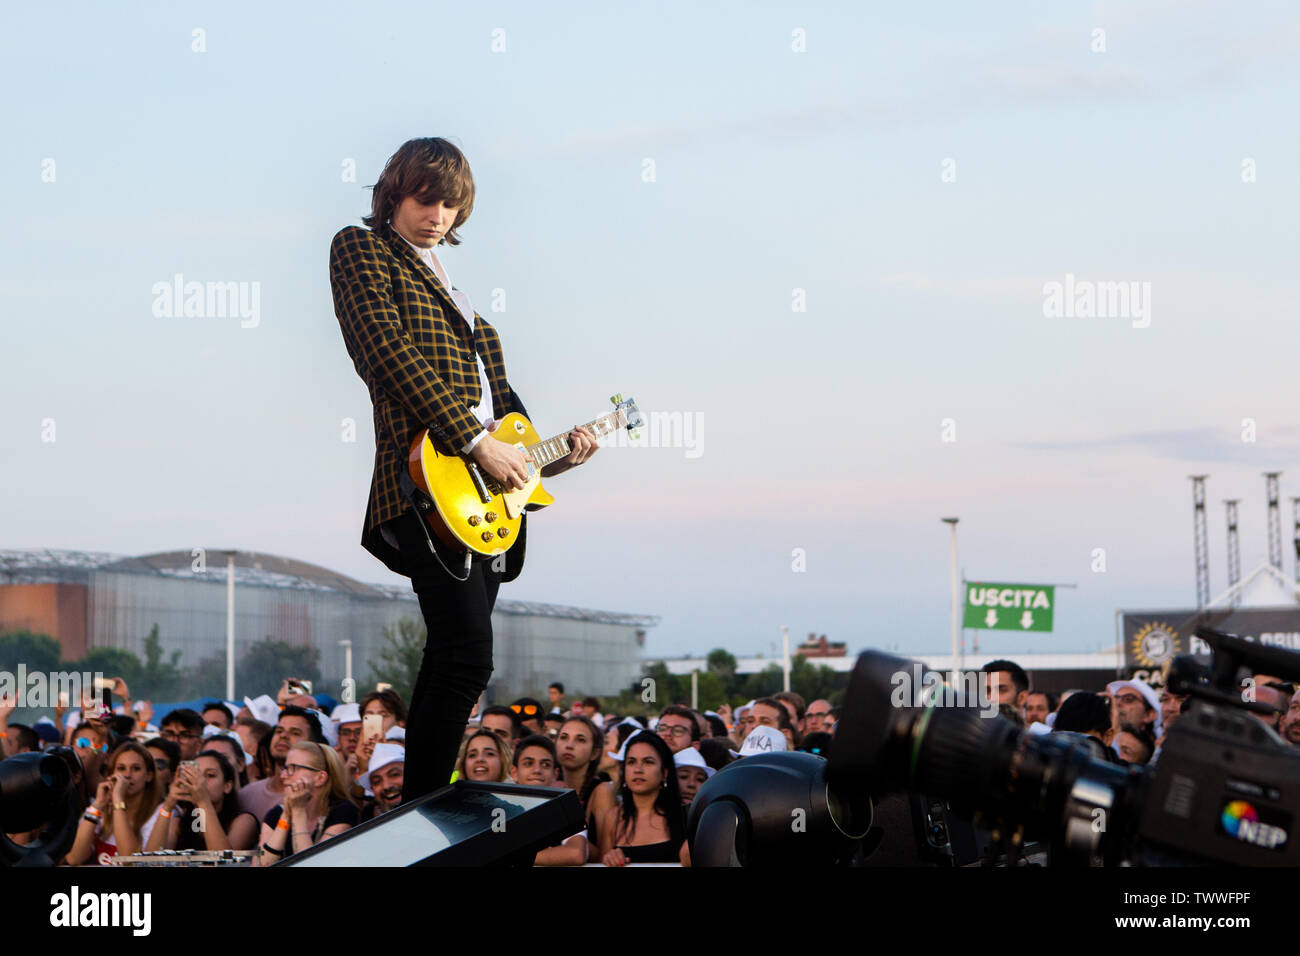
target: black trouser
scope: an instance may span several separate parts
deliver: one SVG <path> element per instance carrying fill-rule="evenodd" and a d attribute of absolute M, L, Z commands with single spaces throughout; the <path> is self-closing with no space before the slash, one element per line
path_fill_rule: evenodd
<path fill-rule="evenodd" d="M 452 578 L 431 553 L 416 520 L 410 511 L 396 523 L 395 530 L 403 557 L 411 569 L 412 587 L 418 598 L 428 633 L 420 671 L 412 694 L 406 728 L 406 754 L 404 772 L 403 802 L 408 802 L 448 784 L 471 711 L 487 685 L 493 670 L 491 617 L 501 577 L 488 560 L 475 559 L 469 579 L 461 583 Z M 436 538 L 444 563 L 458 575 L 463 574 L 464 560 L 450 555 Z"/>

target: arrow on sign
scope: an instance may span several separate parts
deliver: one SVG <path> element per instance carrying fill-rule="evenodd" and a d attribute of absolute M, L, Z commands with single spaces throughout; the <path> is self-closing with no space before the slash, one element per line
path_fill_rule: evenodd
<path fill-rule="evenodd" d="M 985 615 L 985 623 L 987 627 L 991 627 L 995 626 L 998 620 L 998 616 L 996 610 L 990 608 Z"/>
<path fill-rule="evenodd" d="M 1033 619 L 1032 612 L 1026 610 L 1023 614 L 1020 621 L 1022 628 L 1027 629 L 1033 626 Z"/>

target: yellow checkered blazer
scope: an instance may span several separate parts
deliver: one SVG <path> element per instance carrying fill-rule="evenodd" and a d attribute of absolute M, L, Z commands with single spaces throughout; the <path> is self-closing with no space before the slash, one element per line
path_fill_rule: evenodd
<path fill-rule="evenodd" d="M 475 355 L 481 356 L 491 388 L 495 418 L 513 411 L 528 414 L 508 383 L 500 340 L 494 328 L 476 313 L 473 336 L 448 291 L 409 245 L 387 225 L 375 231 L 352 225 L 335 234 L 330 251 L 330 276 L 335 309 L 347 350 L 373 401 L 376 458 L 361 544 L 392 570 L 410 575 L 400 553 L 385 540 L 378 528 L 387 521 L 415 521 L 398 485 L 411 443 L 418 432 L 427 427 L 442 452 L 458 452 L 483 429 L 470 410 L 481 401 L 481 387 Z M 508 554 L 503 580 L 512 580 L 522 567 L 524 526 Z"/>

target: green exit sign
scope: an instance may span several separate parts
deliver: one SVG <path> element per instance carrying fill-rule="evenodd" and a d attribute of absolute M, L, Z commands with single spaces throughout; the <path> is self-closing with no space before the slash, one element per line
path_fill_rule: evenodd
<path fill-rule="evenodd" d="M 964 627 L 974 629 L 993 629 L 1048 632 L 1052 631 L 1054 604 L 1054 586 L 967 582 L 965 586 L 965 602 Z"/>

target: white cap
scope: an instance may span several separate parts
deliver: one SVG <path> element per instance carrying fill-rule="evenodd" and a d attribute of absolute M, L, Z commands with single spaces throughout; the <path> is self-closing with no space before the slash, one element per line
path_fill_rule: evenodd
<path fill-rule="evenodd" d="M 358 704 L 354 702 L 352 703 L 342 703 L 335 707 L 330 716 L 330 718 L 336 726 L 345 723 L 361 722 L 362 718 Z"/>
<path fill-rule="evenodd" d="M 1052 728 L 1049 724 L 1042 722 L 1036 721 L 1028 726 L 1027 731 L 1028 735 L 1042 735 L 1052 733 Z"/>
<path fill-rule="evenodd" d="M 368 794 L 373 792 L 369 784 L 370 776 L 374 773 L 383 769 L 392 763 L 405 763 L 405 751 L 403 747 L 396 744 L 382 743 L 376 744 L 366 773 L 358 776 L 357 782 Z"/>
<path fill-rule="evenodd" d="M 244 705 L 255 718 L 274 727 L 278 721 L 280 710 L 275 700 L 268 695 L 263 694 L 254 699 L 244 697 L 243 701 Z"/>
<path fill-rule="evenodd" d="M 308 712 L 316 716 L 317 720 L 320 725 L 322 733 L 328 743 L 332 747 L 337 747 L 338 741 L 337 727 L 327 715 L 318 709 L 308 708 Z"/>
<path fill-rule="evenodd" d="M 763 725 L 754 728 L 746 738 L 739 752 L 731 751 L 733 757 L 743 757 L 788 750 L 785 737 L 778 729 Z"/>
<path fill-rule="evenodd" d="M 386 732 L 384 739 L 387 741 L 395 741 L 400 742 L 404 747 L 406 729 L 402 727 L 395 725 Z"/>
<path fill-rule="evenodd" d="M 1113 698 L 1118 695 L 1120 691 L 1127 688 L 1137 691 L 1154 711 L 1155 716 L 1153 726 L 1154 736 L 1158 739 L 1161 733 L 1161 724 L 1162 720 L 1160 700 L 1156 691 L 1140 679 L 1135 678 L 1129 680 L 1115 681 L 1107 684 L 1107 690 Z"/>
<path fill-rule="evenodd" d="M 711 778 L 716 772 L 713 768 L 708 766 L 701 754 L 695 747 L 687 747 L 674 754 L 674 762 L 676 767 L 694 767 L 704 770 L 707 778 Z"/>
<path fill-rule="evenodd" d="M 639 733 L 630 734 L 625 740 L 617 753 L 607 752 L 608 756 L 620 763 L 624 762 L 626 754 L 629 744 L 635 741 L 644 734 L 652 735 L 651 731 L 642 729 Z"/>

